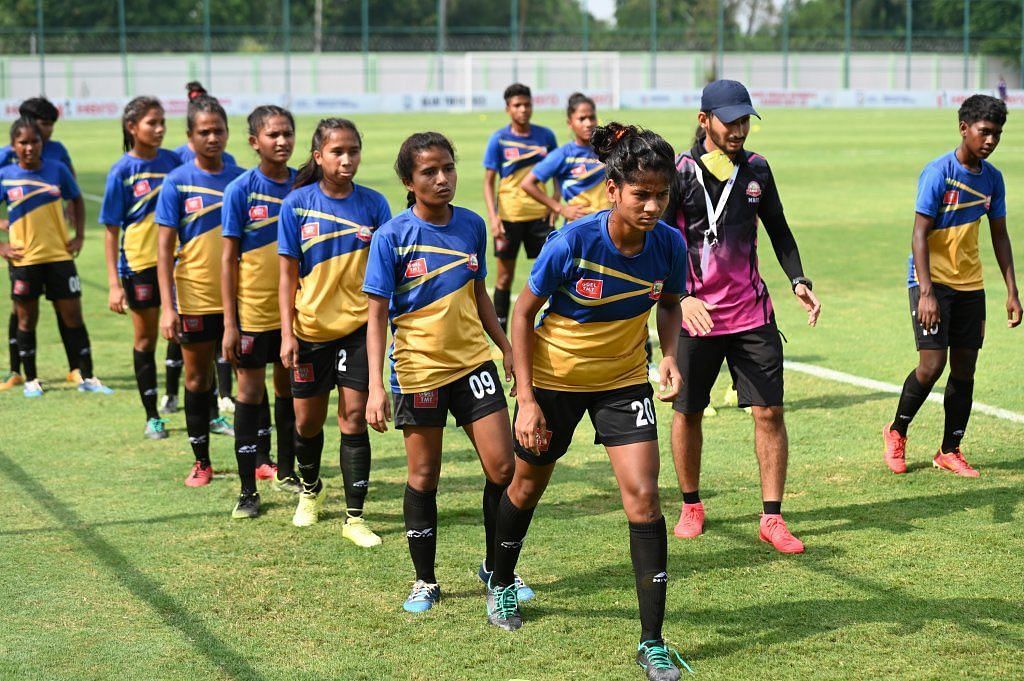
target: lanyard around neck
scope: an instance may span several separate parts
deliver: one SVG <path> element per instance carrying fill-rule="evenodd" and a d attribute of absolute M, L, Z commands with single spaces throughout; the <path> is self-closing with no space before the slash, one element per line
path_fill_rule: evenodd
<path fill-rule="evenodd" d="M 738 175 L 739 167 L 736 164 L 719 198 L 717 205 L 713 205 L 711 198 L 704 181 L 702 168 L 697 165 L 696 176 L 697 180 L 701 187 L 705 198 L 707 213 L 708 229 L 705 235 L 706 242 L 713 247 L 718 245 L 718 223 L 732 190 Z"/>

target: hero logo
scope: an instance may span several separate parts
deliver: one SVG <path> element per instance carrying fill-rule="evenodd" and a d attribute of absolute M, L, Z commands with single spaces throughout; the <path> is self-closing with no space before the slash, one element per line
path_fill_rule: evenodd
<path fill-rule="evenodd" d="M 297 383 L 308 383 L 314 380 L 313 364 L 297 364 L 293 371 L 293 380 Z"/>
<path fill-rule="evenodd" d="M 200 316 L 186 315 L 182 315 L 181 319 L 183 331 L 189 333 L 201 332 L 203 329 L 203 318 Z"/>
<path fill-rule="evenodd" d="M 319 230 L 319 222 L 309 222 L 311 223 L 306 223 L 301 226 L 301 239 L 306 240 L 318 237 L 320 233 Z"/>
<path fill-rule="evenodd" d="M 942 205 L 955 205 L 959 203 L 959 190 L 949 190 L 944 193 L 942 199 Z"/>
<path fill-rule="evenodd" d="M 508 147 L 503 150 L 505 160 L 512 160 L 516 159 L 520 156 L 520 152 L 518 148 L 512 147 Z"/>
<path fill-rule="evenodd" d="M 13 295 L 27 295 L 30 290 L 30 285 L 28 281 L 24 280 L 20 280 L 16 279 L 13 283 Z"/>
<path fill-rule="evenodd" d="M 154 288 L 152 284 L 146 284 L 140 283 L 134 285 L 134 292 L 136 300 L 140 302 L 149 301 L 153 299 Z"/>
<path fill-rule="evenodd" d="M 762 192 L 760 184 L 756 181 L 752 181 L 748 184 L 745 192 L 748 198 L 748 203 L 758 203 Z"/>
<path fill-rule="evenodd" d="M 659 300 L 663 290 L 663 280 L 657 280 L 653 282 L 651 290 L 649 294 L 649 298 L 653 300 Z"/>
<path fill-rule="evenodd" d="M 7 190 L 7 195 L 8 201 L 12 202 L 18 200 L 22 199 L 24 195 L 24 191 L 23 187 L 18 186 Z"/>
<path fill-rule="evenodd" d="M 422 276 L 428 273 L 425 258 L 418 258 L 407 263 L 405 274 L 405 278 L 413 278 Z"/>
<path fill-rule="evenodd" d="M 476 253 L 472 253 L 468 255 L 467 267 L 472 271 L 478 271 L 479 265 L 478 257 Z"/>
<path fill-rule="evenodd" d="M 581 279 L 576 282 L 575 291 L 581 296 L 590 299 L 601 299 L 603 290 L 603 281 L 599 279 Z"/>
<path fill-rule="evenodd" d="M 250 335 L 240 335 L 240 350 L 241 354 L 247 355 L 252 353 L 254 346 L 254 337 Z"/>
<path fill-rule="evenodd" d="M 438 393 L 436 389 L 434 390 L 414 394 L 413 404 L 414 408 L 421 409 L 432 409 L 437 407 L 438 401 Z"/>
<path fill-rule="evenodd" d="M 187 214 L 195 213 L 203 208 L 203 196 L 194 196 L 186 199 L 184 205 L 186 215 Z"/>
<path fill-rule="evenodd" d="M 147 194 L 152 190 L 148 180 L 143 179 L 133 184 L 133 194 L 134 198 L 138 198 Z"/>
<path fill-rule="evenodd" d="M 268 217 L 268 207 L 265 205 L 254 205 L 249 207 L 249 218 L 253 221 L 267 219 Z"/>
<path fill-rule="evenodd" d="M 372 231 L 371 227 L 367 226 L 359 226 L 356 232 L 356 237 L 360 240 L 364 242 L 370 242 L 372 237 Z"/>
<path fill-rule="evenodd" d="M 553 434 L 550 430 L 546 430 L 537 434 L 537 450 L 542 453 L 547 452 L 550 446 Z"/>

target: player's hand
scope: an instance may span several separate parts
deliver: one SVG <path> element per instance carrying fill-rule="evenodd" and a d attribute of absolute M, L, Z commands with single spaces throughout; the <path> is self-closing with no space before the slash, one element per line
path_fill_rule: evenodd
<path fill-rule="evenodd" d="M 514 430 L 517 441 L 526 449 L 538 454 L 541 443 L 549 437 L 543 413 L 535 399 L 528 402 L 519 401 L 519 409 L 515 419 Z"/>
<path fill-rule="evenodd" d="M 171 341 L 175 341 L 179 339 L 181 329 L 180 320 L 178 313 L 171 309 L 163 309 L 160 320 L 160 326 L 161 334 L 165 340 Z"/>
<path fill-rule="evenodd" d="M 808 326 L 815 326 L 820 315 L 821 308 L 821 304 L 811 289 L 803 284 L 799 284 L 794 288 L 794 293 L 801 304 L 808 313 Z"/>
<path fill-rule="evenodd" d="M 370 385 L 365 414 L 366 421 L 375 431 L 383 433 L 388 430 L 387 422 L 391 420 L 391 405 L 385 390 L 381 384 Z"/>
<path fill-rule="evenodd" d="M 510 394 L 511 397 L 515 397 L 517 392 L 516 390 L 514 369 L 513 360 L 513 354 L 510 347 L 509 351 L 503 352 L 502 362 L 506 383 L 512 383 Z"/>
<path fill-rule="evenodd" d="M 81 251 L 84 243 L 84 237 L 74 237 L 66 245 L 68 253 L 71 254 L 73 258 L 77 258 Z"/>
<path fill-rule="evenodd" d="M 679 393 L 683 384 L 682 378 L 678 368 L 676 358 L 671 356 L 665 356 L 659 364 L 659 373 L 660 377 L 659 390 L 657 396 L 660 401 L 667 402 L 673 401 Z"/>
<path fill-rule="evenodd" d="M 240 334 L 237 325 L 233 323 L 225 324 L 222 340 L 222 357 L 233 365 L 237 367 L 240 350 L 239 344 Z"/>
<path fill-rule="evenodd" d="M 496 215 L 491 220 L 491 235 L 496 239 L 506 239 L 506 234 L 503 222 L 500 217 Z"/>
<path fill-rule="evenodd" d="M 1013 295 L 1008 297 L 1006 305 L 1008 320 L 1008 328 L 1014 328 L 1020 325 L 1022 320 L 1022 306 L 1018 296 Z"/>
<path fill-rule="evenodd" d="M 709 312 L 718 308 L 716 305 L 707 303 L 693 296 L 688 296 L 682 300 L 681 305 L 683 321 L 692 336 L 707 335 L 712 329 L 714 325 Z"/>
<path fill-rule="evenodd" d="M 127 303 L 124 289 L 120 286 L 110 288 L 108 296 L 108 306 L 111 311 L 120 314 L 125 314 L 127 309 Z"/>
<path fill-rule="evenodd" d="M 299 351 L 298 342 L 293 333 L 286 335 L 282 335 L 282 339 L 280 349 L 280 355 L 283 366 L 287 369 L 292 370 L 297 366 Z"/>
<path fill-rule="evenodd" d="M 586 216 L 587 213 L 584 207 L 572 204 L 567 204 L 562 206 L 561 211 L 561 215 L 565 218 L 566 222 L 571 222 Z"/>
<path fill-rule="evenodd" d="M 18 246 L 14 246 L 8 243 L 0 243 L 0 257 L 10 262 L 15 263 L 23 257 L 24 253 L 23 247 Z"/>
<path fill-rule="evenodd" d="M 933 291 L 926 292 L 921 291 L 917 308 L 917 322 L 926 333 L 936 333 L 941 320 L 940 317 L 938 304 Z"/>

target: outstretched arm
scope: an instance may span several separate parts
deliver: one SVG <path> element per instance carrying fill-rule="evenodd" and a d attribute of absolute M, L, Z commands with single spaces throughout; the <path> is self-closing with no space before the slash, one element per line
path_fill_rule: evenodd
<path fill-rule="evenodd" d="M 1011 244 L 1008 234 L 1005 217 L 990 219 L 990 226 L 991 236 L 997 262 L 1003 277 L 1007 290 L 1007 300 L 1006 304 L 1008 324 L 1009 329 L 1020 325 L 1022 317 L 1022 308 L 1016 283 Z"/>

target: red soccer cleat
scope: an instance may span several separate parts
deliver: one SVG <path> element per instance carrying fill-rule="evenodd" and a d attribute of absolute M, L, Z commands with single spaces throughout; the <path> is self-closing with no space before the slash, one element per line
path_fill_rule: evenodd
<path fill-rule="evenodd" d="M 804 544 L 790 533 L 785 522 L 779 514 L 762 514 L 760 520 L 760 540 L 772 544 L 775 549 L 782 553 L 795 554 L 804 552 Z"/>
<path fill-rule="evenodd" d="M 696 537 L 703 533 L 703 528 L 705 516 L 704 508 L 702 501 L 695 504 L 682 503 L 682 507 L 679 520 L 674 529 L 675 536 L 688 539 Z"/>
<path fill-rule="evenodd" d="M 212 464 L 204 466 L 197 460 L 193 466 L 188 477 L 185 479 L 185 485 L 189 487 L 196 487 L 208 485 L 211 481 L 213 474 Z"/>
<path fill-rule="evenodd" d="M 255 477 L 260 480 L 271 480 L 276 477 L 277 467 L 275 463 L 264 463 L 257 467 L 255 471 Z"/>
<path fill-rule="evenodd" d="M 940 449 L 933 459 L 933 466 L 937 468 L 948 470 L 960 476 L 967 477 L 979 477 L 980 473 L 969 465 L 959 447 L 951 453 L 942 453 Z"/>
<path fill-rule="evenodd" d="M 891 421 L 883 430 L 884 448 L 885 446 L 884 458 L 885 462 L 894 474 L 902 474 L 906 472 L 905 450 L 906 448 L 907 438 L 900 435 L 890 427 L 894 424 Z"/>

